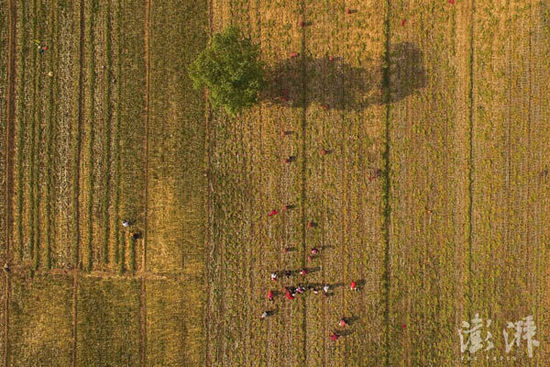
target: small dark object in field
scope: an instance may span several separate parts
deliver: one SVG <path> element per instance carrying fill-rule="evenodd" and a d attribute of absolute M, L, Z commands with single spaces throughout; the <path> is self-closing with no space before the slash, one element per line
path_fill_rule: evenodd
<path fill-rule="evenodd" d="M 289 157 L 284 159 L 283 162 L 283 163 L 287 164 L 295 161 L 296 160 L 296 156 L 289 156 Z"/>
<path fill-rule="evenodd" d="M 137 232 L 133 232 L 132 234 L 131 232 L 131 238 L 135 240 L 140 239 L 141 237 L 141 233 Z"/>

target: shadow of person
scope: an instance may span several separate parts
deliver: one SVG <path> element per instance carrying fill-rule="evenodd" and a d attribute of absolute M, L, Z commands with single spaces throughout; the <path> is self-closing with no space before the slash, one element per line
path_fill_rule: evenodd
<path fill-rule="evenodd" d="M 385 60 L 379 60 L 364 68 L 351 65 L 341 58 L 337 57 L 333 58 L 328 57 L 314 58 L 308 55 L 288 58 L 281 61 L 268 70 L 267 85 L 261 95 L 261 100 L 270 103 L 291 107 L 306 107 L 314 103 L 321 105 L 324 109 L 353 110 L 361 110 L 373 104 L 383 104 L 400 100 L 426 85 L 426 73 L 424 67 L 423 53 L 413 44 L 405 42 L 391 45 L 389 53 L 389 85 L 384 86 L 383 73 L 386 64 Z"/>

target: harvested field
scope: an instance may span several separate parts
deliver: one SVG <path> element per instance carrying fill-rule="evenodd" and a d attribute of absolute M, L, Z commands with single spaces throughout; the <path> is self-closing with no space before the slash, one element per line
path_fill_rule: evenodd
<path fill-rule="evenodd" d="M 445 0 L 437 1 L 183 0 L 0 0 L 0 245 L 0 262 L 7 265 L 0 280 L 0 366 L 491 366 L 546 366 L 550 364 L 549 176 L 550 138 L 550 5 L 547 1 Z M 237 26 L 259 46 L 268 70 L 268 85 L 258 105 L 234 118 L 212 110 L 203 91 L 194 90 L 186 69 L 215 33 L 231 25 Z M 510 324 L 531 315 L 536 326 L 532 355 L 528 354 L 527 337 L 512 346 Z M 478 315 L 481 320 L 481 349 L 462 345 L 458 333 Z M 331 286 L 327 296 L 309 289 L 291 301 L 284 297 L 284 286 Z M 329 336 L 337 329 L 343 337 L 333 342 Z M 268 309 L 274 315 L 262 321 L 259 316 Z M 276 292 L 272 303 L 266 299 L 269 290 Z M 276 283 L 269 279 L 272 272 L 280 274 Z M 349 290 L 353 280 L 360 290 Z M 348 326 L 337 325 L 344 316 Z"/>

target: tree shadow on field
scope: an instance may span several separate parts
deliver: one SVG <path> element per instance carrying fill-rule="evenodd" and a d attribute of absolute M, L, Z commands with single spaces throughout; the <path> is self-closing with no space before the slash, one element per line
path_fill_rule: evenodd
<path fill-rule="evenodd" d="M 314 58 L 308 55 L 303 56 L 291 57 L 281 61 L 268 71 L 268 85 L 262 94 L 261 99 L 268 102 L 293 107 L 306 107 L 313 103 L 317 103 L 327 109 L 350 110 L 361 110 L 371 105 L 380 105 L 386 103 L 388 99 L 390 103 L 398 101 L 408 96 L 426 85 L 426 74 L 423 53 L 414 44 L 406 42 L 390 45 L 389 86 L 389 96 L 386 95 L 383 80 L 383 71 L 386 63 L 384 59 L 374 61 L 367 68 L 356 67 L 347 63 L 341 57 L 332 57 Z M 304 81 L 307 89 L 307 94 L 304 94 Z"/>

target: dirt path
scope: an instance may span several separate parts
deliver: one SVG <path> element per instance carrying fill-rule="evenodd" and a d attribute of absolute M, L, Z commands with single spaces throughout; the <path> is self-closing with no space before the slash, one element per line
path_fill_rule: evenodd
<path fill-rule="evenodd" d="M 4 217 L 6 222 L 5 229 L 5 260 L 9 263 L 11 259 L 11 255 L 10 251 L 11 247 L 10 239 L 11 227 L 11 201 L 13 186 L 13 142 L 14 132 L 16 65 L 15 61 L 16 53 L 16 24 L 17 10 L 15 0 L 8 0 L 9 15 L 8 28 L 8 45 L 7 80 L 6 112 L 7 120 L 5 142 L 5 157 L 6 161 L 5 178 L 5 210 Z M 11 278 L 9 273 L 6 273 L 6 277 L 4 313 L 5 317 L 4 324 L 4 365 L 9 366 L 9 344 L 8 340 L 9 332 L 9 310 L 11 287 Z"/>
<path fill-rule="evenodd" d="M 151 0 L 145 0 L 144 44 L 144 59 L 145 81 L 144 106 L 144 150 L 143 154 L 144 168 L 144 224 L 142 258 L 142 273 L 146 273 L 147 243 L 148 219 L 148 179 L 149 173 L 148 166 L 149 146 L 148 142 L 149 136 L 149 118 L 150 96 L 150 20 L 150 14 Z M 141 331 L 140 350 L 140 356 L 141 366 L 146 366 L 147 329 L 146 290 L 146 284 L 145 277 L 141 275 L 140 311 L 140 327 Z"/>
<path fill-rule="evenodd" d="M 205 105 L 205 126 L 206 178 L 206 200 L 205 213 L 206 217 L 205 244 L 204 248 L 205 254 L 205 286 L 207 297 L 203 318 L 205 335 L 205 366 L 211 365 L 210 356 L 210 327 L 208 323 L 209 317 L 208 313 L 210 309 L 211 301 L 210 272 L 209 266 L 211 259 L 209 246 L 211 242 L 211 234 L 210 229 L 212 224 L 211 219 L 211 200 L 210 189 L 212 185 L 210 172 L 211 162 L 211 130 L 212 110 L 208 100 L 206 90 L 204 95 Z M 208 0 L 208 24 L 210 38 L 213 33 L 213 0 Z"/>
<path fill-rule="evenodd" d="M 81 131 L 84 118 L 83 115 L 84 111 L 83 86 L 84 81 L 83 74 L 85 51 L 84 37 L 85 35 L 85 15 L 84 17 L 85 4 L 84 0 L 80 0 L 79 17 L 79 60 L 78 93 L 78 107 L 77 136 L 75 139 L 76 148 L 74 180 L 73 198 L 75 219 L 73 218 L 75 222 L 74 260 L 73 279 L 73 304 L 72 308 L 73 316 L 73 324 L 72 333 L 73 339 L 72 362 L 72 366 L 76 367 L 77 349 L 77 312 L 78 278 L 79 261 L 80 255 L 79 201 L 80 189 L 79 191 L 81 144 Z"/>

